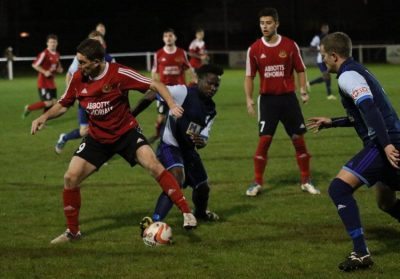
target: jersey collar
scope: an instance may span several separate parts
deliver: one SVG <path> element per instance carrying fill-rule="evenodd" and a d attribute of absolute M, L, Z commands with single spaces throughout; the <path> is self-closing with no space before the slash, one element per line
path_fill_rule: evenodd
<path fill-rule="evenodd" d="M 264 45 L 268 47 L 274 47 L 280 44 L 280 43 L 282 39 L 281 35 L 277 34 L 278 38 L 276 42 L 272 44 L 267 42 L 264 37 L 261 37 L 261 39 Z"/>
<path fill-rule="evenodd" d="M 99 80 L 103 78 L 106 74 L 108 72 L 109 64 L 107 61 L 104 69 L 103 72 L 94 78 L 90 79 L 93 80 Z"/>

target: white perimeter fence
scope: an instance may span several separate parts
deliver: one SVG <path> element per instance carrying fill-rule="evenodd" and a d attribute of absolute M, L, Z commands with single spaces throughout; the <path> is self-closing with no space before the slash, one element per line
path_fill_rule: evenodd
<path fill-rule="evenodd" d="M 400 45 L 353 45 L 353 55 L 360 63 L 381 63 L 400 64 Z M 216 61 L 220 64 L 226 65 L 232 68 L 245 68 L 246 51 L 210 51 L 208 52 L 211 57 L 211 61 Z M 6 63 L 8 79 L 12 80 L 14 76 L 13 64 L 20 61 L 33 61 L 36 57 L 16 57 L 9 51 L 4 58 L 0 58 L 0 65 Z M 134 52 L 130 53 L 110 53 L 118 62 L 118 57 L 122 58 L 133 57 L 143 57 L 144 59 L 143 64 L 149 72 L 151 69 L 153 56 L 154 52 Z M 301 49 L 303 58 L 306 65 L 315 65 L 316 52 L 311 50 L 309 47 L 302 47 Z M 66 55 L 61 57 L 62 60 L 72 60 L 75 55 Z"/>

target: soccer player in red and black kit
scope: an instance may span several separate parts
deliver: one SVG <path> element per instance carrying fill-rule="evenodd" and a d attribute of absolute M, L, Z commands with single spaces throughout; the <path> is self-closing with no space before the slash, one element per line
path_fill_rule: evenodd
<path fill-rule="evenodd" d="M 32 66 L 38 73 L 38 84 L 39 96 L 41 101 L 25 106 L 22 118 L 25 118 L 31 111 L 43 109 L 47 110 L 56 103 L 57 95 L 57 91 L 54 79 L 54 74 L 63 72 L 62 66 L 60 62 L 60 54 L 56 51 L 58 43 L 58 38 L 55 34 L 51 34 L 47 36 L 47 48 L 38 55 Z"/>
<path fill-rule="evenodd" d="M 116 63 L 109 63 L 104 60 L 105 50 L 98 40 L 86 39 L 77 47 L 77 57 L 79 64 L 79 70 L 75 72 L 63 96 L 51 109 L 32 122 L 31 134 L 34 134 L 42 128 L 46 121 L 61 116 L 77 99 L 88 114 L 89 120 L 89 135 L 85 137 L 76 151 L 64 176 L 64 189 L 63 193 L 64 211 L 68 228 L 64 233 L 51 241 L 52 244 L 62 243 L 77 239 L 81 237 L 78 218 L 81 204 L 80 185 L 84 180 L 98 169 L 115 154 L 119 154 L 133 166 L 138 163 L 150 172 L 174 203 L 183 213 L 185 228 L 194 228 L 197 224 L 196 218 L 192 214 L 176 179 L 161 165 L 147 141 L 141 132 L 137 121 L 130 113 L 128 90 L 137 90 L 143 93 L 149 89 L 158 91 L 169 106 L 171 114 L 181 118 L 183 111 L 182 107 L 175 104 L 167 88 L 160 82 L 152 80 L 141 75 L 132 69 Z"/>
<path fill-rule="evenodd" d="M 310 179 L 310 155 L 307 150 L 303 135 L 306 131 L 304 120 L 295 92 L 295 82 L 293 72 L 296 71 L 298 76 L 301 98 L 304 103 L 308 101 L 309 96 L 306 90 L 306 79 L 305 66 L 301 57 L 299 48 L 294 41 L 277 33 L 279 24 L 278 11 L 273 8 L 265 8 L 259 12 L 259 24 L 263 36 L 250 46 L 247 53 L 246 68 L 246 73 L 244 85 L 248 114 L 255 115 L 253 96 L 254 78 L 258 72 L 260 79 L 260 87 L 258 103 L 259 142 L 254 157 L 254 180 L 246 192 L 246 196 L 255 196 L 261 191 L 263 183 L 263 177 L 268 158 L 267 154 L 278 124 L 281 120 L 295 148 L 297 162 L 301 173 L 301 189 L 312 194 L 320 194 L 319 190 L 312 185 Z"/>
<path fill-rule="evenodd" d="M 196 69 L 200 67 L 205 64 L 207 64 L 209 60 L 209 56 L 207 55 L 206 46 L 204 40 L 205 33 L 203 28 L 198 28 L 195 33 L 195 38 L 191 43 L 190 42 L 188 55 L 190 56 L 190 63 L 192 67 Z"/>
<path fill-rule="evenodd" d="M 189 63 L 186 52 L 182 49 L 176 46 L 176 42 L 177 38 L 175 32 L 172 28 L 168 28 L 163 33 L 164 47 L 157 51 L 154 56 L 154 62 L 152 70 L 152 79 L 160 81 L 166 85 L 185 85 L 186 82 L 185 77 L 185 71 L 190 76 L 192 81 L 194 81 L 194 72 Z M 166 115 L 168 111 L 166 104 L 161 101 L 157 101 L 157 110 L 158 114 L 156 122 L 156 134 L 149 138 L 149 142 L 153 142 L 160 137 L 160 132 L 166 120 Z"/>

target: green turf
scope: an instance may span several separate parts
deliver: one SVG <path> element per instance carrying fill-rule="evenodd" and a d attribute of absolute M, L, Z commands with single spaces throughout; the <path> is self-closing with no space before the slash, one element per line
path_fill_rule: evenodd
<path fill-rule="evenodd" d="M 30 123 L 39 113 L 33 113 L 25 120 L 21 120 L 23 105 L 38 100 L 35 77 L 18 77 L 14 81 L 0 80 L 1 119 L 0 124 L 0 278 L 397 278 L 398 272 L 399 224 L 378 210 L 374 197 L 374 189 L 361 189 L 356 193 L 369 246 L 376 264 L 371 270 L 348 274 L 339 273 L 337 265 L 352 248 L 351 243 L 327 194 L 327 187 L 342 165 L 362 147 L 352 128 L 326 130 L 317 135 L 309 133 L 305 136 L 311 155 L 314 182 L 321 190 L 321 196 L 312 196 L 301 192 L 298 181 L 299 175 L 292 146 L 282 127 L 279 127 L 269 154 L 270 159 L 265 178 L 267 185 L 265 192 L 257 198 L 247 198 L 244 193 L 252 177 L 252 157 L 257 141 L 257 120 L 247 115 L 243 90 L 243 71 L 226 70 L 220 90 L 215 98 L 218 108 L 218 116 L 213 128 L 208 147 L 201 152 L 212 186 L 210 208 L 221 216 L 221 222 L 201 225 L 193 233 L 181 230 L 182 218 L 176 209 L 172 210 L 166 221 L 172 226 L 175 243 L 171 247 L 152 248 L 145 246 L 139 236 L 138 224 L 143 216 L 150 215 L 160 190 L 154 181 L 140 167 L 130 168 L 122 158 L 115 158 L 84 183 L 82 193 L 81 228 L 85 236 L 80 242 L 54 247 L 49 245 L 49 241 L 65 229 L 61 201 L 63 174 L 67 167 L 72 153 L 79 142 L 69 142 L 61 155 L 55 155 L 54 145 L 60 133 L 68 131 L 77 126 L 76 107 L 61 118 L 49 122 L 47 127 L 35 136 L 30 136 Z M 305 117 L 318 116 L 343 116 L 343 111 L 339 101 L 327 101 L 323 84 L 312 87 L 310 102 L 303 109 Z M 381 80 L 395 107 L 400 109 L 400 99 L 398 81 L 399 66 L 375 65 L 369 68 Z M 154 130 L 155 110 L 152 106 L 138 118 L 147 136 Z M 318 75 L 317 68 L 310 68 L 308 74 L 311 79 Z M 63 90 L 63 78 L 58 78 L 59 96 Z M 140 94 L 132 93 L 132 103 L 139 99 Z M 333 90 L 337 96 L 336 81 L 333 77 Z M 185 191 L 189 199 L 192 192 Z"/>

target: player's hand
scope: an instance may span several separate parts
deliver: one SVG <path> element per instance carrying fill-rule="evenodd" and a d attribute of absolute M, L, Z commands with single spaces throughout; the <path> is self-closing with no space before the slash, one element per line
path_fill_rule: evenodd
<path fill-rule="evenodd" d="M 176 104 L 170 108 L 170 111 L 172 115 L 178 118 L 182 117 L 184 110 L 182 107 Z"/>
<path fill-rule="evenodd" d="M 300 94 L 301 99 L 303 104 L 306 104 L 309 100 L 309 94 L 306 92 L 304 92 Z"/>
<path fill-rule="evenodd" d="M 44 117 L 40 116 L 40 117 L 32 121 L 31 130 L 31 134 L 34 135 L 35 133 L 43 128 L 46 122 L 46 119 Z"/>
<path fill-rule="evenodd" d="M 253 116 L 257 115 L 256 114 L 254 107 L 254 101 L 252 99 L 248 99 L 246 100 L 247 106 L 247 110 L 249 115 Z"/>
<path fill-rule="evenodd" d="M 399 152 L 395 147 L 394 145 L 390 144 L 384 148 L 384 150 L 388 160 L 393 167 L 397 169 L 400 169 L 400 168 L 398 165 L 400 161 L 400 156 Z"/>
<path fill-rule="evenodd" d="M 62 71 L 64 71 L 62 67 L 57 67 L 56 72 L 60 74 L 64 72 Z"/>
<path fill-rule="evenodd" d="M 324 117 L 312 117 L 307 120 L 307 125 L 306 123 L 307 128 L 311 130 L 313 133 L 317 133 L 322 129 L 326 128 L 330 128 L 332 125 L 332 121 L 330 118 Z"/>
<path fill-rule="evenodd" d="M 49 77 L 53 75 L 52 74 L 51 71 L 46 71 L 43 73 L 45 77 Z"/>
<path fill-rule="evenodd" d="M 193 142 L 198 149 L 203 148 L 207 145 L 207 138 L 204 137 L 200 135 L 191 135 L 190 137 Z"/>

